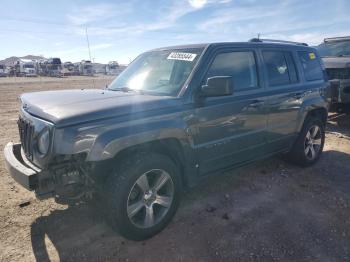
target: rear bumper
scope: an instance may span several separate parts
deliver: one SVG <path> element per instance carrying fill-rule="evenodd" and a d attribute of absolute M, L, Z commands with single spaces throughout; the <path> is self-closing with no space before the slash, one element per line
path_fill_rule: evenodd
<path fill-rule="evenodd" d="M 4 149 L 5 163 L 7 169 L 14 180 L 25 188 L 29 190 L 36 190 L 38 183 L 38 176 L 41 171 L 39 168 L 32 166 L 29 162 L 24 160 L 21 153 L 21 145 L 10 142 L 6 145 Z"/>

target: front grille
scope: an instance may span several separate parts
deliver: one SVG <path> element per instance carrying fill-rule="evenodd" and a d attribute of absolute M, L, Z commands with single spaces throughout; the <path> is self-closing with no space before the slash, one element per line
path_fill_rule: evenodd
<path fill-rule="evenodd" d="M 19 118 L 18 123 L 17 121 L 18 124 L 20 139 L 23 150 L 25 154 L 28 159 L 33 160 L 33 143 L 32 143 L 34 132 L 34 126 L 28 121 L 22 118 Z"/>

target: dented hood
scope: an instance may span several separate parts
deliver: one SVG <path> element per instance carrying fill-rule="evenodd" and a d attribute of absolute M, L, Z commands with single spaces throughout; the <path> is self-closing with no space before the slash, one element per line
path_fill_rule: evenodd
<path fill-rule="evenodd" d="M 104 90 L 88 89 L 86 90 L 74 90 L 52 91 L 26 93 L 20 96 L 23 109 L 32 115 L 46 120 L 51 122 L 58 126 L 63 126 L 108 118 L 116 117 L 128 114 L 143 113 L 153 110 L 158 110 L 162 108 L 174 106 L 177 104 L 176 98 L 164 96 L 158 96 L 141 94 L 134 92 L 127 92 Z"/>

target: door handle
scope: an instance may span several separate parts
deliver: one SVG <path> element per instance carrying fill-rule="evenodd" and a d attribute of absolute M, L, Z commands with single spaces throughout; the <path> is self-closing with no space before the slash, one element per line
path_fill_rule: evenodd
<path fill-rule="evenodd" d="M 254 100 L 250 103 L 252 104 L 249 104 L 249 107 L 257 108 L 263 105 L 264 103 L 264 101 L 260 100 Z"/>
<path fill-rule="evenodd" d="M 298 93 L 294 93 L 290 96 L 296 99 L 300 99 L 304 96 L 304 92 L 296 92 Z"/>

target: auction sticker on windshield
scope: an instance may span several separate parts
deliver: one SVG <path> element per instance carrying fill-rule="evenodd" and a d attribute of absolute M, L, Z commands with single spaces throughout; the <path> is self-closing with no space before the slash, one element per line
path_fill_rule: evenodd
<path fill-rule="evenodd" d="M 171 52 L 167 58 L 168 59 L 175 60 L 192 61 L 194 60 L 197 55 L 197 54 L 190 53 L 176 52 L 172 52 L 172 54 Z"/>

